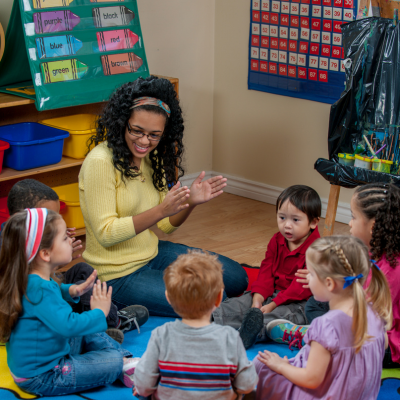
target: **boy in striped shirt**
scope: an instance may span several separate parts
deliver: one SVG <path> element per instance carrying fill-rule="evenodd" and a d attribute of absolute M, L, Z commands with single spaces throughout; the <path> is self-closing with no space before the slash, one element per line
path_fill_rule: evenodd
<path fill-rule="evenodd" d="M 153 331 L 146 351 L 135 370 L 133 379 L 135 385 L 134 394 L 140 398 L 185 400 L 190 399 L 239 399 L 242 394 L 251 392 L 257 383 L 258 379 L 254 366 L 248 359 L 244 347 L 237 331 L 230 327 L 210 323 L 211 313 L 221 302 L 223 295 L 222 265 L 218 261 L 216 256 L 198 251 L 193 251 L 180 256 L 165 270 L 164 277 L 167 299 L 175 311 L 183 319 L 167 323 Z"/>

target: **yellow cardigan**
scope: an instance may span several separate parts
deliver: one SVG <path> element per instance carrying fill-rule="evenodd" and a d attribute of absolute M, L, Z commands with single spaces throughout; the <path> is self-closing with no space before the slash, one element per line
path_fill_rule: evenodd
<path fill-rule="evenodd" d="M 148 155 L 141 163 L 141 177 L 122 180 L 120 171 L 114 168 L 112 161 L 112 151 L 107 147 L 107 143 L 103 142 L 96 147 L 88 154 L 82 166 L 79 176 L 79 187 L 80 203 L 86 227 L 86 249 L 83 254 L 85 261 L 98 271 L 98 275 L 103 282 L 131 274 L 146 264 L 158 255 L 158 238 L 149 228 L 136 236 L 132 217 L 154 207 L 162 202 L 168 191 L 160 192 L 155 189 L 152 179 L 153 170 Z M 165 218 L 156 224 L 164 233 L 172 233 L 176 228 L 170 224 L 169 218 Z"/>

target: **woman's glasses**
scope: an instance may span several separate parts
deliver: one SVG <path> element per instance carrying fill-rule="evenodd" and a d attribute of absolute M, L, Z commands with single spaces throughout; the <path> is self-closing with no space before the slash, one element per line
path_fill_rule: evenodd
<path fill-rule="evenodd" d="M 127 126 L 128 132 L 131 136 L 133 136 L 137 138 L 142 138 L 147 135 L 147 139 L 150 141 L 154 142 L 158 142 L 160 141 L 162 137 L 161 135 L 151 134 L 147 134 L 143 132 L 135 130 L 133 130 L 129 124 L 129 122 L 127 122 Z"/>

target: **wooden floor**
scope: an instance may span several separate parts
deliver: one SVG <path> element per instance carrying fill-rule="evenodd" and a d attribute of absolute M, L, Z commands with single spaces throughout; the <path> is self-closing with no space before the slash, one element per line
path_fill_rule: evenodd
<path fill-rule="evenodd" d="M 250 265 L 259 266 L 264 257 L 268 242 L 277 231 L 275 206 L 235 195 L 225 193 L 210 202 L 197 207 L 186 222 L 177 231 L 167 236 L 156 227 L 152 228 L 160 239 L 192 246 L 219 253 L 242 263 L 246 263 Z M 334 234 L 349 234 L 349 228 L 347 224 L 335 223 Z M 321 235 L 324 225 L 324 219 L 320 221 L 319 228 Z"/>

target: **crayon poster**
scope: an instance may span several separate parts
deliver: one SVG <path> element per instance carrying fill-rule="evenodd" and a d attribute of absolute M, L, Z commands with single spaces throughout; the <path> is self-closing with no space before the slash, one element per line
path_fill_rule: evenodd
<path fill-rule="evenodd" d="M 248 88 L 256 90 L 332 104 L 338 100 L 345 87 L 345 79 L 342 40 L 341 25 L 355 20 L 356 0 L 252 0 L 250 14 L 249 61 Z"/>
<path fill-rule="evenodd" d="M 57 108 L 106 101 L 117 87 L 128 81 L 149 76 L 149 72 L 136 0 L 15 0 L 10 20 L 11 34 L 7 38 L 15 51 L 7 54 L 7 62 L 0 61 L 0 92 L 11 92 L 24 97 L 33 98 L 39 111 Z M 0 54 L 3 47 L 8 48 L 0 34 Z"/>

